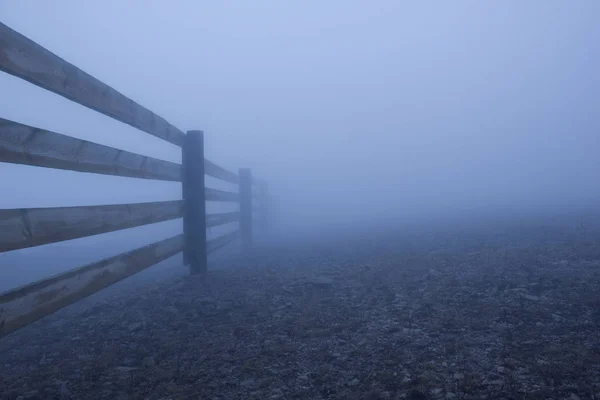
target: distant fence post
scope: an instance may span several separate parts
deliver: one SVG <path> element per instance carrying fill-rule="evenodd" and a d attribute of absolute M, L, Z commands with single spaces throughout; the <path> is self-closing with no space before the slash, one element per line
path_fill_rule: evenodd
<path fill-rule="evenodd" d="M 203 132 L 198 130 L 187 131 L 182 148 L 182 184 L 183 206 L 184 252 L 184 264 L 189 265 L 191 274 L 207 272 L 206 211 L 205 192 L 204 149 Z"/>
<path fill-rule="evenodd" d="M 264 181 L 261 186 L 261 195 L 260 193 L 261 201 L 261 227 L 264 233 L 266 233 L 269 227 L 269 205 L 268 184 Z"/>
<path fill-rule="evenodd" d="M 247 249 L 252 246 L 252 233 L 253 229 L 252 224 L 252 177 L 251 170 L 247 168 L 239 168 L 239 176 L 240 184 L 239 182 L 240 205 L 240 228 L 243 248 Z"/>

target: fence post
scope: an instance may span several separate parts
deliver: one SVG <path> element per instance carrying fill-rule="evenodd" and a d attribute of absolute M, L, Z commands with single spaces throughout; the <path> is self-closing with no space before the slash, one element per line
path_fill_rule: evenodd
<path fill-rule="evenodd" d="M 252 235 L 253 231 L 252 222 L 252 179 L 251 170 L 248 168 L 239 168 L 239 177 L 240 181 L 239 185 L 240 203 L 240 227 L 242 244 L 245 249 L 249 249 L 252 245 Z"/>
<path fill-rule="evenodd" d="M 204 149 L 203 132 L 198 130 L 187 131 L 182 148 L 182 194 L 183 199 L 184 261 L 185 265 L 189 265 L 191 274 L 205 273 L 207 269 L 206 213 L 205 194 Z"/>
<path fill-rule="evenodd" d="M 261 217 L 260 215 L 263 233 L 267 233 L 269 226 L 269 205 L 268 184 L 264 181 L 261 186 Z"/>

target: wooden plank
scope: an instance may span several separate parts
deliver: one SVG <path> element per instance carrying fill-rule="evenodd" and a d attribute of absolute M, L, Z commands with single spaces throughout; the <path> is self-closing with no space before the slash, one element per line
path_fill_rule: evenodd
<path fill-rule="evenodd" d="M 239 179 L 238 175 L 225 169 L 206 159 L 205 160 L 205 173 L 210 176 L 235 184 L 239 184 Z"/>
<path fill-rule="evenodd" d="M 181 181 L 181 166 L 178 164 L 94 143 L 0 118 L 0 162 L 4 162 L 101 174 L 138 178 L 171 181 Z"/>
<path fill-rule="evenodd" d="M 171 201 L 127 204 L 92 206 L 17 209 L 0 209 L 0 252 L 37 246 L 84 237 L 178 218 L 182 217 L 182 201 Z"/>
<path fill-rule="evenodd" d="M 182 251 L 183 245 L 183 234 L 81 267 L 38 282 L 34 283 L 0 294 L 0 337 L 6 335 L 62 308 L 86 297 L 121 280 L 139 272 Z"/>
<path fill-rule="evenodd" d="M 212 253 L 238 239 L 241 235 L 240 230 L 237 230 L 208 241 L 207 245 L 208 253 Z"/>
<path fill-rule="evenodd" d="M 228 202 L 239 202 L 239 194 L 237 193 L 223 191 L 216 189 L 209 188 L 205 188 L 205 201 Z"/>
<path fill-rule="evenodd" d="M 210 214 L 206 215 L 206 224 L 207 228 L 213 227 L 225 224 L 227 223 L 238 222 L 240 217 L 240 212 L 228 212 L 226 213 L 222 213 Z"/>
<path fill-rule="evenodd" d="M 30 82 L 38 86 L 141 130 L 178 146 L 182 145 L 185 134 L 162 118 L 90 75 L 4 24 L 0 23 L 0 70 Z"/>

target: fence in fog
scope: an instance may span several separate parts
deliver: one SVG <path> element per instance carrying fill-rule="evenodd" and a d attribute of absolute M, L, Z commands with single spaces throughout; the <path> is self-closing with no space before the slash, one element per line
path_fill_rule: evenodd
<path fill-rule="evenodd" d="M 267 222 L 267 187 L 264 181 L 253 179 L 249 169 L 241 169 L 235 174 L 204 158 L 203 132 L 199 131 L 182 132 L 167 121 L 0 22 L 0 70 L 34 84 L 182 148 L 182 165 L 106 146 L 0 118 L 0 162 L 125 177 L 178 182 L 182 182 L 182 200 L 93 206 L 7 209 L 0 209 L 0 252 L 27 248 L 176 219 L 183 218 L 182 234 L 33 283 L 0 294 L 0 337 L 183 251 L 185 265 L 189 265 L 193 274 L 207 271 L 207 255 L 241 238 L 244 248 L 252 245 L 253 219 L 265 229 Z M 206 201 L 239 203 L 239 211 L 206 215 Z M 229 192 L 205 187 L 205 174 L 239 186 L 239 192 Z M 206 229 L 231 222 L 239 222 L 238 230 L 207 241 Z M 257 199 L 258 207 L 253 207 L 253 198 Z"/>

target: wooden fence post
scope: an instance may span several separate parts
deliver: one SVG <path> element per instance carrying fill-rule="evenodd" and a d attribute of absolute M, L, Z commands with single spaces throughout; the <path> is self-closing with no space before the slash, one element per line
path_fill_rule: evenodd
<path fill-rule="evenodd" d="M 251 170 L 247 168 L 239 168 L 239 177 L 240 181 L 239 185 L 240 203 L 240 227 L 242 244 L 245 249 L 249 249 L 252 245 L 252 235 L 253 231 L 252 222 L 252 179 Z"/>
<path fill-rule="evenodd" d="M 182 148 L 182 180 L 183 208 L 184 250 L 184 264 L 189 265 L 191 274 L 203 273 L 207 271 L 206 215 L 205 192 L 204 149 L 203 132 L 198 130 L 187 131 Z"/>
<path fill-rule="evenodd" d="M 263 233 L 267 233 L 269 226 L 269 205 L 268 184 L 264 181 L 261 186 L 261 217 L 260 215 L 261 221 L 261 226 Z"/>

